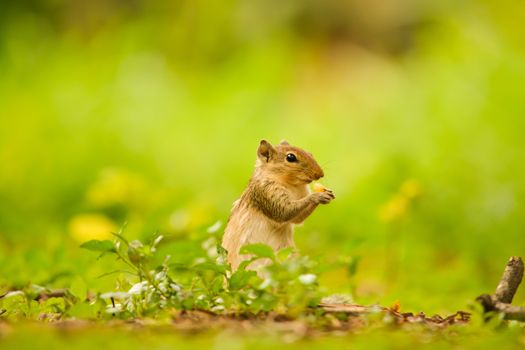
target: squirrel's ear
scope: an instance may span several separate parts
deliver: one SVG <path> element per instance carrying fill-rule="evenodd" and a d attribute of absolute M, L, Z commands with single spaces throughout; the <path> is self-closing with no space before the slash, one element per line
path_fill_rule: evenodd
<path fill-rule="evenodd" d="M 281 139 L 280 145 L 287 146 L 291 145 L 287 142 L 287 141 L 283 139 L 282 141 Z"/>
<path fill-rule="evenodd" d="M 257 157 L 263 161 L 268 162 L 271 156 L 275 151 L 273 147 L 270 143 L 265 140 L 261 140 L 257 152 Z"/>

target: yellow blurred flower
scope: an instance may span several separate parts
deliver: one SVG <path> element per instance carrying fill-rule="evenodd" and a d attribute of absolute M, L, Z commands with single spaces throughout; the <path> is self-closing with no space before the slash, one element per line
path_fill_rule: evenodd
<path fill-rule="evenodd" d="M 87 190 L 87 199 L 89 203 L 98 207 L 102 207 L 116 205 L 136 206 L 145 201 L 150 194 L 145 180 L 140 175 L 132 173 L 123 169 L 107 168 L 100 173 L 99 179 Z"/>
<path fill-rule="evenodd" d="M 400 188 L 400 192 L 409 199 L 414 199 L 421 196 L 422 192 L 422 188 L 420 184 L 417 180 L 413 179 L 409 179 L 405 181 L 404 181 L 401 186 Z"/>
<path fill-rule="evenodd" d="M 406 197 L 398 194 L 394 196 L 380 208 L 379 216 L 382 221 L 389 222 L 394 221 L 401 218 L 406 214 L 408 207 L 408 201 Z"/>
<path fill-rule="evenodd" d="M 392 196 L 379 210 L 379 219 L 385 222 L 393 222 L 401 219 L 407 215 L 411 204 L 414 200 L 422 195 L 422 187 L 418 181 L 414 179 L 407 179 L 401 185 L 399 191 Z"/>
<path fill-rule="evenodd" d="M 117 227 L 114 222 L 105 216 L 100 214 L 79 214 L 72 218 L 69 223 L 69 232 L 70 236 L 79 242 L 83 242 L 94 239 L 102 240 L 112 238 L 111 232 L 117 232 Z"/>

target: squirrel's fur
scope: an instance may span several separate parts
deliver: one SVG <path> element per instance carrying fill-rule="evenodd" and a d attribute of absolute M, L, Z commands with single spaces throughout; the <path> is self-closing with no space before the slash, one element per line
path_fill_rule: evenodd
<path fill-rule="evenodd" d="M 256 167 L 247 187 L 238 200 L 234 203 L 221 245 L 228 251 L 228 260 L 234 271 L 246 257 L 238 253 L 243 244 L 262 243 L 270 246 L 276 251 L 283 248 L 294 246 L 293 235 L 293 226 L 303 222 L 319 204 L 326 204 L 335 198 L 332 191 L 328 190 L 321 193 L 310 193 L 307 185 L 313 181 L 323 177 L 324 173 L 311 154 L 299 148 L 291 146 L 285 140 L 275 147 L 266 141 L 262 140 L 257 151 Z M 290 162 L 289 154 L 293 155 Z"/>

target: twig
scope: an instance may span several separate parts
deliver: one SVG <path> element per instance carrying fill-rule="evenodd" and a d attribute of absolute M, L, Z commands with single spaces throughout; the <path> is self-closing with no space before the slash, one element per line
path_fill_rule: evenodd
<path fill-rule="evenodd" d="M 525 307 L 515 306 L 507 303 L 503 303 L 495 300 L 493 296 L 486 294 L 479 296 L 476 300 L 481 303 L 483 307 L 485 312 L 490 312 L 492 311 L 504 313 L 504 319 L 509 320 L 525 321 Z"/>
<path fill-rule="evenodd" d="M 39 301 L 43 300 L 44 301 L 50 298 L 63 298 L 67 296 L 68 294 L 68 290 L 66 289 L 58 289 L 48 292 L 42 292 L 36 296 L 34 300 Z"/>
<path fill-rule="evenodd" d="M 318 305 L 327 313 L 340 313 L 355 317 L 364 316 L 372 314 L 382 314 L 390 317 L 399 324 L 410 323 L 419 323 L 434 327 L 443 327 L 454 324 L 464 324 L 469 322 L 470 318 L 470 313 L 462 311 L 458 311 L 454 314 L 444 317 L 437 315 L 430 317 L 428 317 L 422 312 L 415 314 L 411 312 L 400 312 L 396 309 L 383 307 L 378 305 L 367 306 L 351 304 L 334 304 L 325 302 Z"/>
<path fill-rule="evenodd" d="M 524 265 L 522 259 L 519 257 L 510 257 L 503 274 L 494 294 L 493 295 L 483 294 L 476 299 L 483 307 L 485 312 L 491 312 L 493 311 L 503 313 L 506 320 L 515 320 L 525 322 L 525 307 L 511 305 L 512 300 L 522 280 L 524 271 Z"/>
<path fill-rule="evenodd" d="M 524 266 L 523 262 L 521 258 L 513 256 L 509 260 L 507 264 L 501 279 L 493 296 L 496 301 L 504 303 L 511 303 L 514 296 L 523 278 Z"/>

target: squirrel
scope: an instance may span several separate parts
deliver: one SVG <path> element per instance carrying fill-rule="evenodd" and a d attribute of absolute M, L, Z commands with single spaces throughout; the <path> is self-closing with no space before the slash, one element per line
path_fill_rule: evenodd
<path fill-rule="evenodd" d="M 267 140 L 261 140 L 257 152 L 257 158 L 254 172 L 246 188 L 238 200 L 234 202 L 221 244 L 228 252 L 227 259 L 234 272 L 243 260 L 249 259 L 249 256 L 238 253 L 241 247 L 247 244 L 262 243 L 270 246 L 276 251 L 288 247 L 294 247 L 293 234 L 294 225 L 302 223 L 315 209 L 320 204 L 328 204 L 336 197 L 331 190 L 323 188 L 321 192 L 310 192 L 307 185 L 313 181 L 320 179 L 324 176 L 324 172 L 310 153 L 283 141 L 274 147 Z M 254 268 L 265 264 L 264 262 L 253 262 L 249 268 Z"/>

